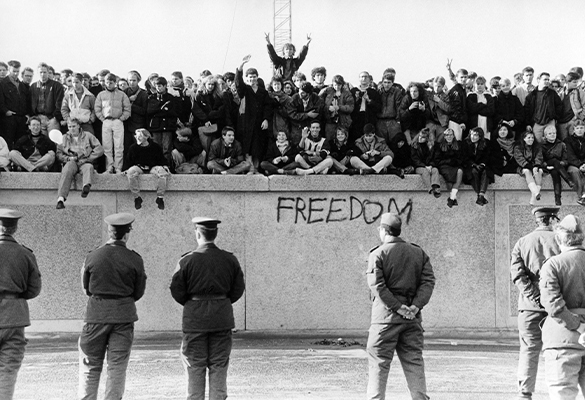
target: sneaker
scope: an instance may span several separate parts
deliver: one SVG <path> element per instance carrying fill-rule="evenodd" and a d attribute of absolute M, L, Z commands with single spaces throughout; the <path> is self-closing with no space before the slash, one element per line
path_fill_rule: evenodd
<path fill-rule="evenodd" d="M 457 199 L 453 199 L 453 206 L 458 206 L 458 202 Z"/>
<path fill-rule="evenodd" d="M 58 201 L 56 207 L 56 209 L 64 209 L 65 207 L 64 202 L 62 201 Z"/>
<path fill-rule="evenodd" d="M 577 201 L 578 204 L 584 206 L 585 206 L 585 197 L 583 197 L 578 200 Z"/>
<path fill-rule="evenodd" d="M 134 205 L 137 210 L 141 208 L 142 206 L 142 201 L 143 201 L 141 197 L 139 196 L 134 199 Z"/>
<path fill-rule="evenodd" d="M 88 195 L 90 191 L 91 185 L 87 184 L 85 186 L 84 184 L 81 195 L 82 198 L 86 198 Z"/>
<path fill-rule="evenodd" d="M 536 200 L 539 201 L 540 201 L 541 197 L 541 195 L 539 192 L 535 197 Z"/>
<path fill-rule="evenodd" d="M 452 208 L 454 204 L 453 198 L 452 200 L 450 197 L 447 200 L 447 206 L 450 208 Z"/>
<path fill-rule="evenodd" d="M 159 209 L 162 210 L 166 209 L 165 208 L 164 199 L 161 197 L 157 197 L 156 200 L 156 204 L 157 204 Z"/>

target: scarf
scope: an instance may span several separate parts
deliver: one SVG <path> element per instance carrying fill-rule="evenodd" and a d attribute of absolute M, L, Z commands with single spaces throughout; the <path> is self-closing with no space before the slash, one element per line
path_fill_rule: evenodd
<path fill-rule="evenodd" d="M 514 155 L 514 145 L 515 147 L 514 139 L 510 138 L 503 138 L 499 137 L 498 136 L 497 141 L 502 149 L 504 149 L 512 158 Z"/>

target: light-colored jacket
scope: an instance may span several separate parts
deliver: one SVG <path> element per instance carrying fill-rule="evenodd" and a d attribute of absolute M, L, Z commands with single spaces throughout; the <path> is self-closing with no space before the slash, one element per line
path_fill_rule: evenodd
<path fill-rule="evenodd" d="M 109 118 L 112 119 L 119 119 L 123 121 L 127 120 L 131 114 L 131 104 L 127 95 L 116 88 L 112 91 L 104 90 L 98 94 L 95 104 L 95 113 L 98 118 L 103 121 Z"/>
<path fill-rule="evenodd" d="M 104 154 L 103 148 L 98 139 L 94 135 L 89 132 L 81 131 L 79 138 L 80 145 L 84 148 L 84 152 L 83 156 L 79 156 L 78 165 L 86 163 L 91 163 Z M 66 163 L 69 156 L 78 156 L 78 154 L 72 151 L 72 145 L 73 139 L 71 134 L 69 133 L 63 135 L 63 143 L 57 146 L 57 157 L 62 163 Z"/>
<path fill-rule="evenodd" d="M 81 99 L 78 98 L 73 87 L 65 92 L 61 108 L 61 113 L 65 122 L 69 117 L 78 119 L 82 123 L 93 123 L 95 120 L 95 106 L 96 98 L 87 88 L 83 87 L 83 93 Z"/>
<path fill-rule="evenodd" d="M 585 120 L 585 91 L 579 88 L 577 88 L 569 92 L 569 97 L 571 106 L 574 114 L 575 114 L 573 120 L 579 119 L 581 120 Z"/>
<path fill-rule="evenodd" d="M 542 327 L 543 349 L 570 348 L 583 350 L 583 346 L 578 343 L 579 333 L 577 329 L 581 323 L 585 322 L 585 249 L 580 247 L 572 247 L 562 251 L 562 253 L 547 260 L 541 270 L 540 282 L 541 302 L 548 314 Z"/>

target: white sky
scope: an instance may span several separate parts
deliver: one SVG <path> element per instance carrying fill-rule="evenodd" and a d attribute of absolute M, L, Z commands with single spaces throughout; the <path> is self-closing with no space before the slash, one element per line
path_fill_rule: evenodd
<path fill-rule="evenodd" d="M 332 75 L 341 74 L 347 81 L 357 84 L 360 70 L 369 71 L 377 82 L 386 66 L 397 69 L 397 81 L 405 85 L 412 80 L 423 81 L 437 75 L 446 76 L 446 57 L 452 58 L 454 71 L 461 67 L 475 71 L 489 79 L 495 75 L 510 77 L 527 65 L 552 74 L 565 73 L 573 66 L 585 66 L 583 46 L 585 35 L 585 0 L 292 0 L 292 40 L 299 52 L 306 39 L 306 34 L 311 33 L 313 38 L 308 55 L 300 70 L 308 76 L 314 66 L 326 66 L 329 84 Z M 272 77 L 263 32 L 273 32 L 273 0 L 267 0 L 0 0 L 0 61 L 16 59 L 36 70 L 37 63 L 44 61 L 60 70 L 66 68 L 94 74 L 104 67 L 124 77 L 128 70 L 136 69 L 145 77 L 153 71 L 168 77 L 172 71 L 179 70 L 196 78 L 204 68 L 216 73 L 235 70 L 244 55 L 253 54 L 249 66 L 256 67 L 265 81 Z"/>

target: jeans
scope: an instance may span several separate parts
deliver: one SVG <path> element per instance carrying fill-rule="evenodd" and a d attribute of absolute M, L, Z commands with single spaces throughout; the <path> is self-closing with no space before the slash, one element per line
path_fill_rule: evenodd
<path fill-rule="evenodd" d="M 74 177 L 78 172 L 82 172 L 83 186 L 87 185 L 91 185 L 92 181 L 92 175 L 94 171 L 94 166 L 90 163 L 86 163 L 79 165 L 74 161 L 68 161 L 64 166 L 61 173 L 59 184 L 58 192 L 58 196 L 66 199 L 69 193 L 72 181 Z"/>
<path fill-rule="evenodd" d="M 157 197 L 163 197 L 166 191 L 167 185 L 167 180 L 170 174 L 166 169 L 160 166 L 155 166 L 150 169 L 150 174 L 154 175 L 158 177 L 157 182 Z M 130 190 L 134 195 L 134 197 L 139 197 L 140 187 L 139 176 L 144 174 L 143 170 L 137 166 L 131 166 L 126 172 L 129 182 Z"/>
<path fill-rule="evenodd" d="M 123 164 L 124 142 L 124 126 L 122 121 L 118 119 L 107 119 L 103 121 L 102 132 L 102 142 L 106 159 L 106 171 L 114 170 L 121 173 Z"/>

